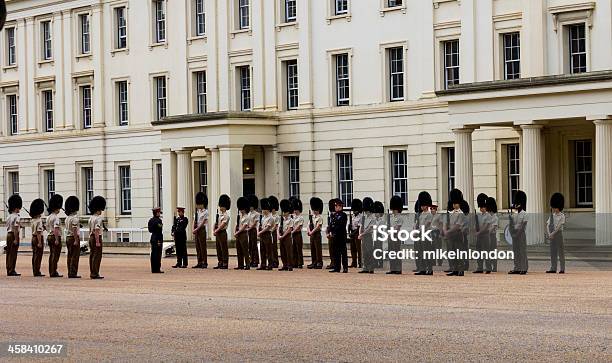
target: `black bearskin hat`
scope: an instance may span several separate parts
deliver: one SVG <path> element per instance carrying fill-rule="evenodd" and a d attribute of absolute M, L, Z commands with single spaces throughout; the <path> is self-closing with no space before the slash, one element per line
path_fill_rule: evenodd
<path fill-rule="evenodd" d="M 463 196 L 462 192 L 458 189 L 452 189 L 449 194 L 449 200 L 451 203 L 452 204 L 461 204 L 461 203 L 463 200 Z"/>
<path fill-rule="evenodd" d="M 470 213 L 470 207 L 466 200 L 462 200 L 460 203 L 460 208 L 465 215 L 466 213 L 466 215 Z"/>
<path fill-rule="evenodd" d="M 257 196 L 255 195 L 251 195 L 247 196 L 249 203 L 250 207 L 254 209 L 258 209 L 259 205 L 259 200 Z"/>
<path fill-rule="evenodd" d="M 272 195 L 268 197 L 269 203 L 270 201 L 270 206 L 272 209 L 273 210 L 279 210 L 279 202 L 277 198 L 274 196 Z"/>
<path fill-rule="evenodd" d="M 230 209 L 231 204 L 231 200 L 229 196 L 225 194 L 224 194 L 219 197 L 218 206 L 227 209 L 225 210 Z"/>
<path fill-rule="evenodd" d="M 99 211 L 104 211 L 106 207 L 106 201 L 104 197 L 100 196 L 96 196 L 90 201 L 89 208 L 89 209 L 91 213 L 95 213 Z"/>
<path fill-rule="evenodd" d="M 377 201 L 373 203 L 373 213 L 378 213 L 383 214 L 385 213 L 385 209 L 383 203 L 379 201 Z"/>
<path fill-rule="evenodd" d="M 563 194 L 559 193 L 555 193 L 551 196 L 550 203 L 550 207 L 559 209 L 561 212 L 563 209 L 565 200 Z"/>
<path fill-rule="evenodd" d="M 514 203 L 514 208 L 517 209 L 519 205 L 521 206 L 522 210 L 526 211 L 528 209 L 526 208 L 527 198 L 527 197 L 524 191 L 518 190 L 515 194 L 513 199 Z"/>
<path fill-rule="evenodd" d="M 9 198 L 8 203 L 9 213 L 13 213 L 13 211 L 17 209 L 21 209 L 23 205 L 22 199 L 18 194 L 14 194 Z"/>
<path fill-rule="evenodd" d="M 486 201 L 486 207 L 487 211 L 493 213 L 497 213 L 498 209 L 497 204 L 495 198 L 491 197 L 488 197 Z"/>
<path fill-rule="evenodd" d="M 290 200 L 284 199 L 280 201 L 280 206 L 282 213 L 290 213 L 292 212 L 292 208 Z"/>
<path fill-rule="evenodd" d="M 480 193 L 477 197 L 477 204 L 478 208 L 482 208 L 486 207 L 486 203 L 488 196 L 485 194 L 484 193 Z"/>
<path fill-rule="evenodd" d="M 195 197 L 195 204 L 204 206 L 204 208 L 207 208 L 208 206 L 208 199 L 207 195 L 203 192 L 198 192 Z"/>
<path fill-rule="evenodd" d="M 79 211 L 80 207 L 80 203 L 78 197 L 74 196 L 70 196 L 66 199 L 64 208 L 66 215 L 70 215 L 74 213 Z"/>
<path fill-rule="evenodd" d="M 63 198 L 62 196 L 58 194 L 54 194 L 49 200 L 48 213 L 52 213 L 54 210 L 58 210 L 62 208 L 63 202 Z"/>
<path fill-rule="evenodd" d="M 352 200 L 351 205 L 351 211 L 357 214 L 361 213 L 363 210 L 363 204 L 361 200 L 356 198 Z"/>
<path fill-rule="evenodd" d="M 373 212 L 373 207 L 374 203 L 373 199 L 369 197 L 365 197 L 363 200 L 362 207 L 363 207 L 363 211 L 372 212 Z"/>
<path fill-rule="evenodd" d="M 333 198 L 328 201 L 328 209 L 330 212 L 334 212 L 335 208 L 336 201 L 335 198 Z"/>
<path fill-rule="evenodd" d="M 44 201 L 41 199 L 34 199 L 30 205 L 30 210 L 29 210 L 31 218 L 37 217 L 43 214 L 45 205 L 44 206 Z"/>
<path fill-rule="evenodd" d="M 297 210 L 302 213 L 303 207 L 301 200 L 300 200 L 296 198 L 296 199 L 293 200 L 291 204 L 292 204 L 292 210 Z"/>
<path fill-rule="evenodd" d="M 323 202 L 320 198 L 316 197 L 312 197 L 310 200 L 310 206 L 311 210 L 320 212 L 321 214 L 323 211 Z"/>
<path fill-rule="evenodd" d="M 392 197 L 390 201 L 390 209 L 393 211 L 397 211 L 401 213 L 403 210 L 403 202 L 402 198 L 396 195 Z"/>
<path fill-rule="evenodd" d="M 238 210 L 248 212 L 250 205 L 249 201 L 246 197 L 242 196 L 244 197 L 239 197 L 237 201 L 237 206 Z"/>
<path fill-rule="evenodd" d="M 418 198 L 419 206 L 426 206 L 428 207 L 432 205 L 433 204 L 431 196 L 427 191 L 422 191 L 421 193 L 420 191 Z"/>
<path fill-rule="evenodd" d="M 262 211 L 263 210 L 271 211 L 271 206 L 269 201 L 270 200 L 266 198 L 262 198 L 260 201 Z"/>

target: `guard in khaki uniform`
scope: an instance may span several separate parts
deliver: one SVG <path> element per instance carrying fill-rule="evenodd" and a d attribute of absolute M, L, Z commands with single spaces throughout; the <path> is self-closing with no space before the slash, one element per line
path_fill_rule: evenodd
<path fill-rule="evenodd" d="M 310 208 L 312 213 L 309 217 L 308 235 L 310 238 L 310 246 L 312 263 L 306 267 L 309 269 L 322 269 L 323 265 L 322 252 L 322 238 L 321 234 L 323 221 L 321 214 L 323 210 L 323 202 L 320 198 L 314 197 L 310 199 Z"/>
<path fill-rule="evenodd" d="M 64 276 L 58 273 L 57 268 L 62 249 L 61 232 L 61 221 L 59 217 L 59 213 L 62 207 L 63 201 L 63 196 L 56 194 L 54 194 L 49 201 L 48 211 L 49 215 L 46 220 L 48 233 L 47 240 L 49 247 L 49 273 L 51 278 L 61 277 Z"/>
<path fill-rule="evenodd" d="M 499 223 L 499 219 L 497 214 L 498 210 L 497 204 L 495 198 L 489 197 L 486 202 L 486 208 L 489 215 L 489 244 L 488 251 L 494 251 L 497 247 L 497 231 Z M 492 272 L 497 272 L 497 259 L 486 259 L 486 271 L 485 273 L 489 274 Z"/>
<path fill-rule="evenodd" d="M 292 242 L 293 220 L 291 216 L 291 210 L 292 208 L 290 200 L 284 199 L 280 202 L 280 206 L 282 213 L 282 218 L 278 230 L 278 238 L 280 246 L 280 251 L 281 259 L 283 264 L 282 268 L 279 268 L 279 271 L 293 271 L 293 251 Z"/>
<path fill-rule="evenodd" d="M 552 212 L 547 222 L 547 228 L 546 233 L 547 237 L 550 242 L 550 252 L 551 266 L 547 273 L 557 273 L 557 262 L 559 258 L 560 268 L 559 273 L 565 273 L 565 266 L 564 243 L 563 231 L 565 222 L 565 216 L 563 212 L 564 206 L 564 196 L 560 193 L 554 193 L 551 198 L 550 205 Z"/>
<path fill-rule="evenodd" d="M 102 234 L 104 229 L 102 213 L 105 209 L 106 205 L 106 200 L 100 196 L 95 196 L 90 202 L 89 209 L 92 214 L 88 221 L 89 233 L 89 242 L 90 254 L 89 258 L 90 272 L 90 279 L 104 279 L 99 273 L 103 250 L 103 241 Z"/>
<path fill-rule="evenodd" d="M 71 196 L 66 199 L 64 208 L 67 216 L 65 220 L 66 243 L 67 249 L 67 258 L 68 278 L 81 278 L 78 275 L 78 269 L 80 254 L 80 222 L 78 214 L 80 203 L 79 199 L 75 196 Z"/>
<path fill-rule="evenodd" d="M 441 235 L 443 230 L 443 215 L 438 213 L 438 205 L 432 205 L 430 209 L 433 216 L 431 225 L 432 231 L 432 237 L 433 241 L 432 244 L 434 252 L 442 249 L 442 239 Z M 433 265 L 442 266 L 442 259 L 435 260 Z"/>
<path fill-rule="evenodd" d="M 422 190 L 415 205 L 415 210 L 418 214 L 418 222 L 414 229 L 419 230 L 422 226 L 426 230 L 430 230 L 433 219 L 433 215 L 431 214 L 430 207 L 433 204 L 431 196 L 428 192 Z M 431 251 L 433 246 L 430 241 L 419 241 L 414 242 L 416 253 L 417 251 L 416 270 L 415 275 L 433 275 L 433 260 L 425 257 L 425 251 Z"/>
<path fill-rule="evenodd" d="M 231 198 L 224 194 L 219 197 L 217 219 L 216 218 L 215 228 L 213 232 L 215 236 L 218 264 L 214 269 L 228 269 L 229 258 L 228 243 L 227 228 L 230 222 L 229 210 L 231 205 Z"/>
<path fill-rule="evenodd" d="M 461 205 L 463 202 L 463 195 L 461 191 L 457 189 L 452 189 L 449 195 L 447 221 L 445 225 L 444 232 L 447 239 L 448 247 L 448 251 L 456 251 L 460 250 L 463 243 L 463 230 L 465 222 L 467 218 L 461 210 Z M 449 259 L 450 272 L 446 276 L 464 276 L 464 270 L 463 261 L 457 258 Z"/>
<path fill-rule="evenodd" d="M 31 241 L 32 249 L 32 265 L 33 275 L 36 277 L 41 277 L 45 275 L 40 272 L 42 258 L 44 251 L 44 245 L 43 236 L 44 226 L 41 217 L 44 212 L 44 201 L 41 199 L 35 199 L 31 204 L 29 213 L 31 217 L 32 243 Z"/>
<path fill-rule="evenodd" d="M 202 268 L 204 269 L 208 267 L 207 258 L 207 250 L 206 246 L 207 238 L 207 227 L 209 215 L 207 208 L 208 206 L 208 197 L 202 192 L 198 192 L 196 195 L 195 202 L 197 207 L 196 216 L 194 223 L 193 233 L 195 237 L 195 241 L 197 257 L 197 264 L 192 268 Z"/>
<path fill-rule="evenodd" d="M 486 209 L 486 203 L 488 196 L 481 192 L 477 197 L 477 205 L 479 210 L 476 212 L 475 219 L 476 248 L 476 250 L 480 252 L 487 251 L 489 246 L 489 233 L 490 229 L 489 224 L 490 219 Z M 478 258 L 477 261 L 477 269 L 472 273 L 484 273 L 484 267 L 485 259 Z"/>
<path fill-rule="evenodd" d="M 302 231 L 304 224 L 304 218 L 302 214 L 303 206 L 301 201 L 297 198 L 292 201 L 293 219 L 292 241 L 293 251 L 293 261 L 295 265 L 294 267 L 301 269 L 304 265 L 303 250 L 303 240 Z"/>
<path fill-rule="evenodd" d="M 260 261 L 258 248 L 257 247 L 257 233 L 260 220 L 260 214 L 257 210 L 259 206 L 259 201 L 258 197 L 254 195 L 251 195 L 247 197 L 250 205 L 250 209 L 248 214 L 249 218 L 248 241 L 249 251 L 251 263 L 250 264 L 251 267 L 257 267 Z"/>
<path fill-rule="evenodd" d="M 335 259 L 334 239 L 331 230 L 331 221 L 335 212 L 335 199 L 330 199 L 328 202 L 328 215 L 327 220 L 326 235 L 328 243 L 328 250 L 330 258 L 330 264 L 325 268 L 331 270 L 335 269 L 334 263 Z"/>
<path fill-rule="evenodd" d="M 361 241 L 363 257 L 363 269 L 358 273 L 366 273 L 373 274 L 375 269 L 374 252 L 374 243 L 372 234 L 374 226 L 376 223 L 376 218 L 374 214 L 374 203 L 373 198 L 367 197 L 363 199 L 363 212 L 361 215 L 362 220 L 358 239 Z"/>
<path fill-rule="evenodd" d="M 404 223 L 401 213 L 403 210 L 403 202 L 402 198 L 396 195 L 391 198 L 389 206 L 392 213 L 389 218 L 389 227 L 393 228 L 399 232 L 402 228 Z M 387 274 L 402 274 L 402 260 L 397 258 L 393 259 L 390 259 L 389 266 L 390 264 L 390 271 L 387 272 Z M 399 252 L 401 248 L 401 242 L 398 237 L 394 239 L 390 238 L 388 240 L 388 250 L 390 251 Z"/>
<path fill-rule="evenodd" d="M 10 214 L 6 221 L 7 233 L 6 262 L 7 276 L 20 276 L 20 274 L 15 271 L 16 262 L 20 240 L 20 218 L 19 214 L 23 204 L 21 197 L 16 194 L 10 197 L 8 201 L 8 211 Z"/>
<path fill-rule="evenodd" d="M 518 210 L 518 213 L 511 217 L 510 230 L 513 241 L 512 247 L 514 254 L 514 266 L 513 270 L 509 271 L 509 274 L 518 274 L 523 275 L 527 274 L 528 268 L 528 262 L 526 242 L 526 227 L 528 222 L 527 219 L 526 209 L 527 199 L 526 193 L 520 190 L 516 192 L 514 199 L 514 208 Z"/>
<path fill-rule="evenodd" d="M 274 223 L 272 231 L 272 243 L 273 263 L 272 267 L 277 269 L 279 265 L 278 242 L 278 234 L 277 232 L 280 221 L 280 217 L 278 212 L 279 208 L 279 203 L 278 199 L 274 196 L 269 196 L 268 199 L 270 203 L 271 209 L 271 213 L 273 217 L 273 221 Z"/>
<path fill-rule="evenodd" d="M 270 212 L 271 210 L 270 202 L 267 198 L 263 198 L 260 202 L 262 213 L 261 222 L 259 227 L 258 236 L 260 238 L 261 250 L 261 265 L 257 270 L 272 270 L 273 259 L 272 254 L 272 228 L 274 223 L 273 218 Z"/>
<path fill-rule="evenodd" d="M 236 230 L 233 235 L 236 239 L 236 245 L 238 265 L 235 270 L 250 270 L 250 256 L 248 242 L 249 217 L 248 213 L 249 209 L 249 200 L 244 197 L 240 197 L 237 201 L 238 212 Z"/>
<path fill-rule="evenodd" d="M 349 232 L 348 236 L 350 243 L 351 259 L 351 263 L 350 267 L 355 268 L 357 267 L 362 268 L 362 254 L 361 241 L 358 240 L 359 231 L 361 226 L 362 219 L 361 214 L 363 211 L 363 205 L 361 199 L 353 199 L 351 205 L 351 210 L 352 214 L 350 215 L 348 229 L 349 227 Z"/>

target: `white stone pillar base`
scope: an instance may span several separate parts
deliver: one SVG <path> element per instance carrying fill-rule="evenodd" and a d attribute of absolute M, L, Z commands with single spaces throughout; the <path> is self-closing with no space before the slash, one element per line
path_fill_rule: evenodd
<path fill-rule="evenodd" d="M 523 159 L 523 169 L 521 172 L 523 183 L 522 190 L 527 194 L 527 210 L 529 218 L 526 231 L 528 245 L 544 244 L 545 240 L 545 217 L 546 211 L 544 202 L 545 198 L 544 177 L 544 172 L 545 150 L 543 146 L 542 125 L 532 124 L 521 126 L 523 133 L 522 155 Z"/>
<path fill-rule="evenodd" d="M 596 245 L 608 246 L 612 244 L 612 192 L 611 188 L 612 184 L 612 119 L 594 120 L 596 130 L 595 143 L 595 199 L 596 221 Z"/>

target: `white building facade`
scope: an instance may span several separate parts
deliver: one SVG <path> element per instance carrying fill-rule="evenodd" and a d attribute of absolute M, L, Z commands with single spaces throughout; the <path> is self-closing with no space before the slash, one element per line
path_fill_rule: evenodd
<path fill-rule="evenodd" d="M 186 206 L 188 216 L 193 214 L 193 195 L 200 190 L 207 192 L 214 211 L 219 194 L 229 194 L 233 202 L 242 194 L 270 195 L 350 199 L 367 196 L 386 201 L 397 193 L 410 205 L 421 190 L 428 190 L 436 203 L 445 206 L 449 188 L 460 187 L 470 202 L 480 191 L 496 197 L 502 209 L 509 208 L 514 190 L 527 191 L 530 212 L 548 213 L 548 196 L 557 190 L 566 194 L 566 207 L 573 213 L 612 213 L 612 1 L 544 0 L 141 0 L 95 1 L 9 0 L 7 24 L 0 35 L 0 166 L 0 200 L 18 191 L 26 202 L 55 193 L 80 196 L 84 203 L 94 195 L 106 196 L 108 224 L 112 227 L 143 227 L 153 206 L 162 205 L 167 229 L 175 206 Z M 599 223 L 597 243 L 610 242 L 610 232 Z"/>

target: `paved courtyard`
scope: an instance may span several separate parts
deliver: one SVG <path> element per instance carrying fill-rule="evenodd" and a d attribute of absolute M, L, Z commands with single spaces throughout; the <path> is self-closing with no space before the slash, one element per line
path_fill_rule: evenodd
<path fill-rule="evenodd" d="M 1 312 L 0 341 L 54 341 L 67 343 L 69 360 L 99 361 L 111 359 L 165 361 L 457 361 L 612 361 L 612 272 L 609 267 L 576 262 L 568 264 L 568 275 L 545 275 L 545 262 L 534 262 L 530 266 L 534 272 L 526 276 L 506 275 L 508 264 L 501 264 L 499 274 L 460 277 L 403 275 L 399 276 L 357 274 L 354 269 L 348 274 L 330 274 L 325 271 L 304 270 L 291 272 L 171 269 L 172 259 L 165 259 L 163 263 L 166 273 L 162 275 L 149 274 L 147 256 L 105 256 L 101 273 L 107 278 L 99 281 L 37 278 L 30 277 L 28 254 L 19 256 L 18 271 L 24 275 L 20 278 L 0 277 Z M 87 257 L 81 260 L 81 274 L 88 275 Z M 62 254 L 61 271 L 65 273 L 65 258 Z"/>

